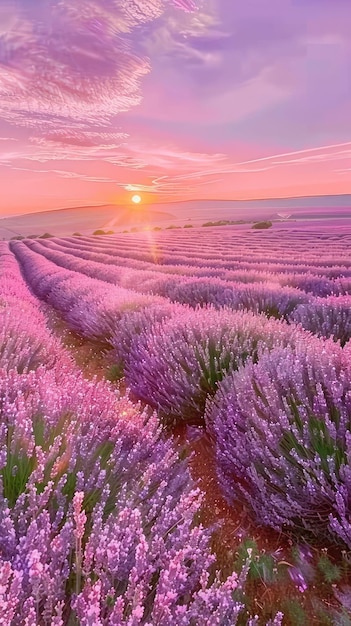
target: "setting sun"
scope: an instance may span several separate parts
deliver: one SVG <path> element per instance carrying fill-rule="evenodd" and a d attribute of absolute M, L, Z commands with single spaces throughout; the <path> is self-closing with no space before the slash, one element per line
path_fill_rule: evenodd
<path fill-rule="evenodd" d="M 136 204 L 139 204 L 141 201 L 141 196 L 139 195 L 133 195 L 132 198 L 132 202 Z"/>

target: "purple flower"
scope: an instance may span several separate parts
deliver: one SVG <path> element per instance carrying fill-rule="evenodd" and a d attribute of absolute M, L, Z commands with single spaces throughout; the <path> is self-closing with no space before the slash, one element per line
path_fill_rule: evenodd
<path fill-rule="evenodd" d="M 306 336 L 297 327 L 248 312 L 235 312 L 225 307 L 218 311 L 211 307 L 193 310 L 184 310 L 183 314 L 175 315 L 163 320 L 149 332 L 148 328 L 141 332 L 131 346 L 130 353 L 126 360 L 125 367 L 126 380 L 135 394 L 159 410 L 162 417 L 167 423 L 176 420 L 192 423 L 203 423 L 203 415 L 207 398 L 215 393 L 218 384 L 227 373 L 236 369 L 248 358 L 256 359 L 262 350 L 280 345 L 285 346 Z"/>
<path fill-rule="evenodd" d="M 215 438 L 218 477 L 229 502 L 237 498 L 245 500 L 253 509 L 261 523 L 280 529 L 288 527 L 296 533 L 313 533 L 323 537 L 337 534 L 346 544 L 351 545 L 350 525 L 347 519 L 348 504 L 351 499 L 351 485 L 349 465 L 351 454 L 350 418 L 351 414 L 351 381 L 349 365 L 341 348 L 332 342 L 312 338 L 294 347 L 278 348 L 269 354 L 262 355 L 257 364 L 250 364 L 224 379 L 207 414 L 207 422 Z"/>

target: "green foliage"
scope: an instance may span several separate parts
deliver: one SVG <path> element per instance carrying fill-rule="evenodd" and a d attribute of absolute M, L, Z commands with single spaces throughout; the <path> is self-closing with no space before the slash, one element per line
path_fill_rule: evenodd
<path fill-rule="evenodd" d="M 252 226 L 253 229 L 267 229 L 271 227 L 272 227 L 272 222 L 267 220 L 268 221 L 262 221 L 254 223 Z"/>
<path fill-rule="evenodd" d="M 193 228 L 193 225 L 191 224 L 187 224 L 182 228 Z"/>
<path fill-rule="evenodd" d="M 320 557 L 317 566 L 323 577 L 325 582 L 330 583 L 334 583 L 340 580 L 341 576 L 341 569 L 330 560 L 327 554 L 323 553 Z"/>
<path fill-rule="evenodd" d="M 103 235 L 114 234 L 114 231 L 110 230 L 109 231 L 105 231 L 101 229 L 98 229 L 93 232 L 93 235 Z M 79 233 L 74 233 L 74 236 L 81 236 L 81 234 Z M 125 231 L 123 232 L 127 232 L 129 231 Z"/>
<path fill-rule="evenodd" d="M 105 377 L 108 381 L 112 382 L 116 382 L 121 379 L 123 378 L 124 374 L 123 364 L 114 364 L 109 367 Z"/>
<path fill-rule="evenodd" d="M 219 220 L 217 221 L 209 221 L 201 225 L 204 227 L 221 226 L 232 225 L 236 225 L 250 223 L 244 220 Z"/>
<path fill-rule="evenodd" d="M 281 607 L 281 611 L 283 612 L 288 624 L 292 624 L 295 626 L 309 626 L 310 622 L 309 618 L 299 602 L 295 599 L 287 599 L 283 600 Z"/>
<path fill-rule="evenodd" d="M 72 471 L 68 472 L 69 455 L 66 454 L 73 431 L 80 426 L 72 420 L 73 416 L 66 413 L 60 418 L 55 426 L 49 430 L 45 427 L 45 418 L 41 415 L 37 415 L 33 422 L 33 438 L 32 445 L 27 444 L 27 448 L 24 447 L 23 442 L 15 439 L 15 430 L 14 426 L 8 426 L 6 465 L 0 469 L 0 477 L 3 487 L 3 495 L 7 500 L 10 506 L 14 506 L 20 495 L 26 492 L 31 476 L 41 464 L 41 454 L 43 452 L 46 460 L 44 466 L 40 473 L 40 480 L 35 485 L 38 493 L 42 493 L 50 481 L 57 483 L 65 474 L 65 482 L 62 492 L 72 501 L 76 487 L 77 473 L 81 469 L 80 460 Z M 101 469 L 106 471 L 107 477 L 111 469 L 109 460 L 113 450 L 113 442 L 105 441 L 100 444 L 91 460 L 92 465 L 99 465 Z M 87 513 L 91 513 L 101 495 L 101 489 L 95 489 L 85 494 L 84 507 Z M 111 492 L 112 502 L 115 493 L 121 487 L 115 479 Z M 56 454 L 50 456 L 49 451 L 56 446 Z M 54 478 L 51 470 L 58 464 L 60 469 L 56 469 Z M 111 510 L 111 503 L 109 499 L 107 506 Z"/>
<path fill-rule="evenodd" d="M 151 230 L 156 231 L 160 231 L 163 229 L 160 227 L 156 226 Z"/>
<path fill-rule="evenodd" d="M 57 456 L 46 465 L 44 471 L 44 477 L 40 487 L 41 491 L 50 479 L 51 471 L 57 457 L 64 454 L 66 447 L 66 442 L 65 434 L 68 430 L 70 421 L 67 415 L 64 415 L 53 430 L 49 434 L 45 432 L 45 427 L 43 417 L 38 415 L 33 424 L 34 447 L 27 444 L 27 449 L 18 441 L 14 444 L 13 438 L 15 429 L 11 426 L 8 426 L 7 433 L 7 450 L 6 465 L 0 470 L 0 474 L 3 484 L 3 493 L 12 507 L 20 495 L 25 491 L 29 477 L 36 468 L 38 461 L 35 447 L 48 451 L 58 437 L 61 437 L 61 445 L 57 452 Z"/>
<path fill-rule="evenodd" d="M 43 238 L 44 239 L 53 237 L 55 236 L 51 234 L 46 232 L 47 233 L 42 234 L 44 235 L 39 236 L 39 238 Z"/>
<path fill-rule="evenodd" d="M 266 584 L 273 583 L 276 579 L 277 571 L 275 566 L 275 562 L 273 558 L 270 554 L 262 554 L 256 556 L 256 560 L 251 563 L 249 574 L 254 580 L 261 580 Z"/>
<path fill-rule="evenodd" d="M 28 457 L 25 452 L 17 448 L 7 455 L 7 460 L 6 464 L 2 469 L 0 473 L 3 485 L 3 493 L 9 504 L 12 508 L 20 495 L 25 491 L 28 480 L 35 467 L 35 457 L 33 456 Z M 9 438 L 11 438 L 11 430 L 13 433 L 13 428 L 9 429 Z"/>
<path fill-rule="evenodd" d="M 235 571 L 240 571 L 249 558 L 250 562 L 250 566 L 248 576 L 248 580 L 259 580 L 266 584 L 271 584 L 277 581 L 279 572 L 275 560 L 272 555 L 268 554 L 264 551 L 260 551 L 255 540 L 248 538 L 241 543 L 238 549 L 234 567 Z"/>
<path fill-rule="evenodd" d="M 74 232 L 72 236 L 82 236 L 81 233 L 77 232 Z"/>
<path fill-rule="evenodd" d="M 339 473 L 340 467 L 347 462 L 345 450 L 332 439 L 325 423 L 313 415 L 309 415 L 307 419 L 311 442 L 308 448 L 299 443 L 295 434 L 291 431 L 285 432 L 280 443 L 281 452 L 289 461 L 293 465 L 298 466 L 298 462 L 296 459 L 296 452 L 301 459 L 308 460 L 312 460 L 316 453 L 320 459 L 322 469 L 327 473 L 330 471 L 329 467 L 330 458 L 334 458 L 336 472 Z M 289 405 L 294 414 L 296 426 L 301 434 L 306 426 L 301 421 L 297 406 L 291 396 L 289 399 Z M 335 415 L 335 422 L 338 423 L 338 415 Z"/>

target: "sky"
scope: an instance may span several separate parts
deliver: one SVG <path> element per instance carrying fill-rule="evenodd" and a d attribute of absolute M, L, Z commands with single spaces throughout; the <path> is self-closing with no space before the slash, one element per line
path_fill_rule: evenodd
<path fill-rule="evenodd" d="M 351 0 L 0 0 L 0 216 L 76 206 L 129 203 L 132 195 L 138 193 L 145 203 L 201 199 L 246 199 L 351 193 Z"/>

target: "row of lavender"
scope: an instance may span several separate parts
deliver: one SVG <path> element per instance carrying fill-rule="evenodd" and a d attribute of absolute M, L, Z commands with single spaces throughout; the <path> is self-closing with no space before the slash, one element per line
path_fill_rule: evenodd
<path fill-rule="evenodd" d="M 301 324 L 306 329 L 322 337 L 330 337 L 344 345 L 351 337 L 351 295 L 351 282 L 349 278 L 333 280 L 322 277 L 305 278 L 304 291 L 300 279 L 298 287 L 282 286 L 272 280 L 259 283 L 247 283 L 231 278 L 204 277 L 192 276 L 177 273 L 161 272 L 159 265 L 153 269 L 137 268 L 129 264 L 127 268 L 115 263 L 121 263 L 121 259 L 99 252 L 99 247 L 92 252 L 80 247 L 65 246 L 67 242 L 51 241 L 40 243 L 27 241 L 27 246 L 62 267 L 114 284 L 122 285 L 144 294 L 156 294 L 173 301 L 191 306 L 212 304 L 217 308 L 225 306 L 238 310 L 249 310 Z M 329 293 L 339 293 L 339 295 L 325 295 Z M 323 294 L 316 296 L 316 290 Z M 340 295 L 341 291 L 348 295 Z"/>
<path fill-rule="evenodd" d="M 82 625 L 148 625 L 235 624 L 242 607 L 235 597 L 244 583 L 248 564 L 239 578 L 234 574 L 222 584 L 213 574 L 213 557 L 209 550 L 210 533 L 193 522 L 201 503 L 201 495 L 193 487 L 184 461 L 180 460 L 171 440 L 162 438 L 155 416 L 148 415 L 114 392 L 107 382 L 86 381 L 48 327 L 42 307 L 27 289 L 15 259 L 4 243 L 0 249 L 0 313 L 2 320 L 0 390 L 0 464 L 1 486 L 0 515 L 0 622 L 14 626 L 65 625 L 75 620 Z M 37 292 L 42 281 L 60 301 L 64 294 L 61 287 L 71 279 L 70 294 L 75 300 L 73 277 L 62 270 L 48 274 L 44 259 L 40 256 L 41 268 L 24 255 L 27 279 L 31 277 Z M 91 280 L 99 300 L 104 292 Z M 120 291 L 122 305 L 127 303 L 126 294 Z M 273 623 L 281 624 L 280 613 Z"/>
<path fill-rule="evenodd" d="M 273 258 L 271 249 L 268 244 L 264 256 L 255 257 L 251 251 L 244 250 L 239 246 L 235 255 L 229 255 L 223 252 L 218 253 L 219 242 L 216 255 L 207 253 L 205 242 L 201 249 L 201 253 L 197 251 L 193 243 L 189 241 L 178 250 L 170 242 L 168 248 L 165 241 L 161 244 L 157 238 L 138 240 L 131 240 L 128 245 L 112 236 L 107 242 L 101 237 L 90 240 L 87 236 L 78 238 L 66 238 L 45 240 L 37 243 L 51 243 L 55 242 L 67 247 L 100 253 L 105 253 L 122 261 L 132 261 L 136 266 L 150 269 L 156 265 L 161 270 L 168 272 L 215 276 L 228 279 L 235 279 L 239 272 L 245 282 L 263 280 L 267 277 L 276 279 L 289 286 L 296 286 L 291 282 L 301 280 L 307 275 L 312 279 L 313 277 L 333 279 L 350 277 L 350 263 L 348 258 L 337 256 L 333 262 L 322 257 L 322 250 L 319 256 L 319 262 L 310 260 L 309 256 L 303 255 L 300 250 L 295 251 L 296 259 L 285 258 L 283 254 L 279 260 Z"/>
<path fill-rule="evenodd" d="M 346 250 L 351 241 L 351 227 L 341 230 L 339 226 L 333 234 L 326 231 L 309 229 L 308 231 L 295 230 L 291 228 L 282 230 L 277 225 L 271 230 L 257 233 L 248 228 L 241 230 L 231 226 L 220 229 L 212 229 L 205 231 L 200 228 L 194 228 L 190 231 L 186 230 L 155 232 L 146 231 L 137 233 L 130 233 L 127 238 L 123 235 L 114 235 L 108 238 L 99 237 L 99 241 L 104 241 L 107 245 L 117 243 L 119 248 L 132 247 L 137 240 L 143 248 L 151 241 L 156 242 L 158 250 L 162 253 L 170 255 L 176 252 L 189 252 L 190 258 L 197 253 L 200 257 L 213 258 L 225 258 L 239 261 L 243 258 L 249 257 L 257 260 L 282 263 L 297 262 L 303 265 L 306 261 L 311 265 L 319 266 L 323 265 L 332 266 L 342 264 L 350 267 L 350 262 Z M 92 243 L 97 240 L 96 236 L 73 238 L 77 240 L 86 240 Z"/>
<path fill-rule="evenodd" d="M 214 231 L 204 233 L 199 229 L 194 229 L 191 233 L 183 231 L 177 235 L 168 236 L 164 233 L 142 233 L 125 238 L 116 235 L 108 238 L 100 237 L 74 237 L 65 239 L 78 244 L 99 245 L 128 253 L 133 257 L 138 258 L 142 255 L 152 262 L 156 256 L 159 263 L 167 264 L 178 263 L 202 267 L 208 265 L 231 269 L 236 269 L 263 264 L 262 270 L 288 272 L 295 269 L 299 274 L 309 267 L 313 273 L 324 274 L 333 277 L 347 274 L 351 267 L 347 247 L 351 242 L 351 234 L 345 238 L 339 232 L 336 239 L 320 239 L 316 233 L 302 239 L 291 237 L 292 233 L 288 231 L 281 232 L 277 231 L 256 233 L 238 233 L 229 228 L 222 231 L 219 237 Z"/>
<path fill-rule="evenodd" d="M 278 529 L 289 528 L 299 534 L 313 533 L 324 539 L 336 539 L 351 547 L 351 528 L 348 516 L 351 499 L 350 447 L 351 397 L 350 347 L 318 338 L 295 325 L 252 313 L 222 308 L 205 307 L 194 309 L 161 301 L 133 302 L 134 294 L 130 292 L 130 310 L 122 312 L 118 299 L 118 287 L 109 287 L 114 296 L 114 319 L 110 315 L 108 341 L 114 347 L 115 355 L 123 364 L 127 382 L 136 395 L 157 409 L 164 422 L 184 421 L 195 424 L 206 424 L 215 441 L 218 473 L 222 487 L 229 501 L 240 498 L 250 505 L 258 520 Z M 85 293 L 89 292 L 88 308 L 95 297 L 91 291 L 104 283 L 57 266 L 23 244 L 15 243 L 16 254 L 24 265 L 27 279 L 39 295 L 59 309 L 69 294 L 74 305 L 64 312 L 68 321 L 72 320 L 70 311 L 78 307 L 82 326 L 86 324 L 87 305 Z M 103 300 L 95 298 L 95 312 L 100 311 L 102 329 L 106 308 Z M 50 280 L 50 272 L 56 273 Z"/>

